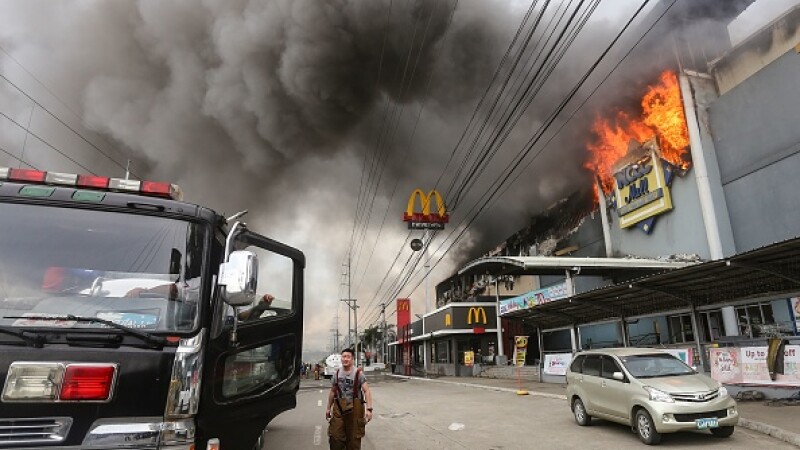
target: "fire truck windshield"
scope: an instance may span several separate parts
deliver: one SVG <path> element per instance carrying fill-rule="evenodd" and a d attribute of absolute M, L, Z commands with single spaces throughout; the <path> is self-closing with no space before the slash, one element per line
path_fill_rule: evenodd
<path fill-rule="evenodd" d="M 199 296 L 205 231 L 200 224 L 167 218 L 82 209 L 0 203 L 0 327 L 76 328 L 109 327 L 100 323 L 44 320 L 35 317 L 88 316 L 151 332 L 188 331 L 194 328 L 198 317 L 200 302 Z M 3 319 L 3 317 L 24 317 L 16 319 Z"/>

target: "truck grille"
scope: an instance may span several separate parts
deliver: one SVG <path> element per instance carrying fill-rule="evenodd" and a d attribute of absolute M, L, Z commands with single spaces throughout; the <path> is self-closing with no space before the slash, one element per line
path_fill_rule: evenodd
<path fill-rule="evenodd" d="M 0 447 L 12 445 L 29 444 L 51 444 L 60 443 L 65 440 L 72 422 L 72 418 L 62 417 L 55 418 L 13 419 L 0 418 Z"/>
<path fill-rule="evenodd" d="M 723 418 L 727 417 L 727 412 L 726 408 L 721 410 L 713 411 L 701 413 L 679 414 L 674 414 L 675 420 L 678 422 L 693 422 L 698 419 L 709 418 Z"/>
<path fill-rule="evenodd" d="M 719 395 L 719 390 L 717 389 L 712 391 L 693 393 L 679 393 L 671 394 L 675 401 L 690 402 L 707 402 L 716 399 Z"/>

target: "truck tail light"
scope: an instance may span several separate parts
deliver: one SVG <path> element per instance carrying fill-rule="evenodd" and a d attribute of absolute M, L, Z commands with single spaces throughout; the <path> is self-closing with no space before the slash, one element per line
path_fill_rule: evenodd
<path fill-rule="evenodd" d="M 20 169 L 10 168 L 8 178 L 11 181 L 19 181 L 30 182 L 43 183 L 46 178 L 46 172 L 42 171 L 35 170 L 29 169 Z"/>
<path fill-rule="evenodd" d="M 71 364 L 66 366 L 63 383 L 62 384 L 59 399 L 63 401 L 104 401 L 109 399 L 111 394 L 116 372 L 116 366 L 109 364 Z"/>

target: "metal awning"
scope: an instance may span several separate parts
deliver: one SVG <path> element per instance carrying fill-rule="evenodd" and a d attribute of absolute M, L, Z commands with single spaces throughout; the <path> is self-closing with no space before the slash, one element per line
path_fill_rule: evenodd
<path fill-rule="evenodd" d="M 651 314 L 690 307 L 701 307 L 754 298 L 792 296 L 800 291 L 800 238 L 795 238 L 724 259 L 711 261 L 594 290 L 527 309 L 515 311 L 502 317 L 522 317 L 527 324 L 547 329 L 583 324 L 624 317 Z"/>
<path fill-rule="evenodd" d="M 669 261 L 640 258 L 608 258 L 586 257 L 561 257 L 539 256 L 517 257 L 509 256 L 484 257 L 473 261 L 459 270 L 458 275 L 465 275 L 489 273 L 494 275 L 498 274 L 525 275 L 563 275 L 566 269 L 584 275 L 607 275 L 622 271 L 645 271 L 651 273 L 655 271 L 662 271 L 683 268 L 698 263 L 689 261 Z"/>

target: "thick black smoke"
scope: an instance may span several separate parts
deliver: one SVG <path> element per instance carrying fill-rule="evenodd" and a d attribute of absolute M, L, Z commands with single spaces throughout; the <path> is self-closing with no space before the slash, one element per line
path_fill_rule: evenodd
<path fill-rule="evenodd" d="M 407 233 L 399 219 L 412 189 L 433 187 L 529 4 L 502 0 L 458 0 L 436 0 L 172 0 L 52 2 L 44 0 L 0 1 L 0 44 L 81 117 L 82 125 L 97 134 L 99 146 L 134 159 L 133 171 L 144 178 L 169 180 L 181 184 L 190 200 L 228 214 L 250 208 L 250 223 L 262 233 L 302 248 L 309 256 L 309 309 L 320 313 L 307 318 L 309 330 L 327 330 L 334 315 L 342 256 L 347 252 L 363 166 L 370 170 L 373 154 L 385 155 L 385 170 L 373 172 L 375 181 L 380 177 L 370 231 L 353 273 L 354 283 L 364 287 L 354 294 L 368 302 Z M 452 252 L 456 259 L 483 252 L 526 224 L 529 217 L 592 179 L 583 169 L 585 131 L 564 133 L 474 225 L 461 246 Z M 496 157 L 488 164 L 472 195 L 452 216 L 459 220 L 553 109 L 619 27 L 624 8 L 600 8 Z M 27 122 L 30 105 L 7 85 L 0 88 L 3 110 L 20 123 Z M 83 171 L 71 162 L 41 150 L 24 157 L 40 167 L 67 172 Z M 108 161 L 78 141 L 73 150 L 79 163 L 108 175 Z M 16 155 L 25 135 L 3 121 L 0 146 Z M 389 214 L 368 271 L 366 262 L 384 212 Z M 48 136 L 63 148 L 77 140 L 63 131 Z M 8 58 L 0 58 L 0 70 L 26 77 Z M 59 129 L 52 119 L 39 122 L 40 110 L 30 127 Z M 434 282 L 453 270 L 452 262 L 442 264 Z M 27 83 L 30 92 L 48 97 L 36 83 Z M 628 78 L 642 80 L 632 68 Z"/>

